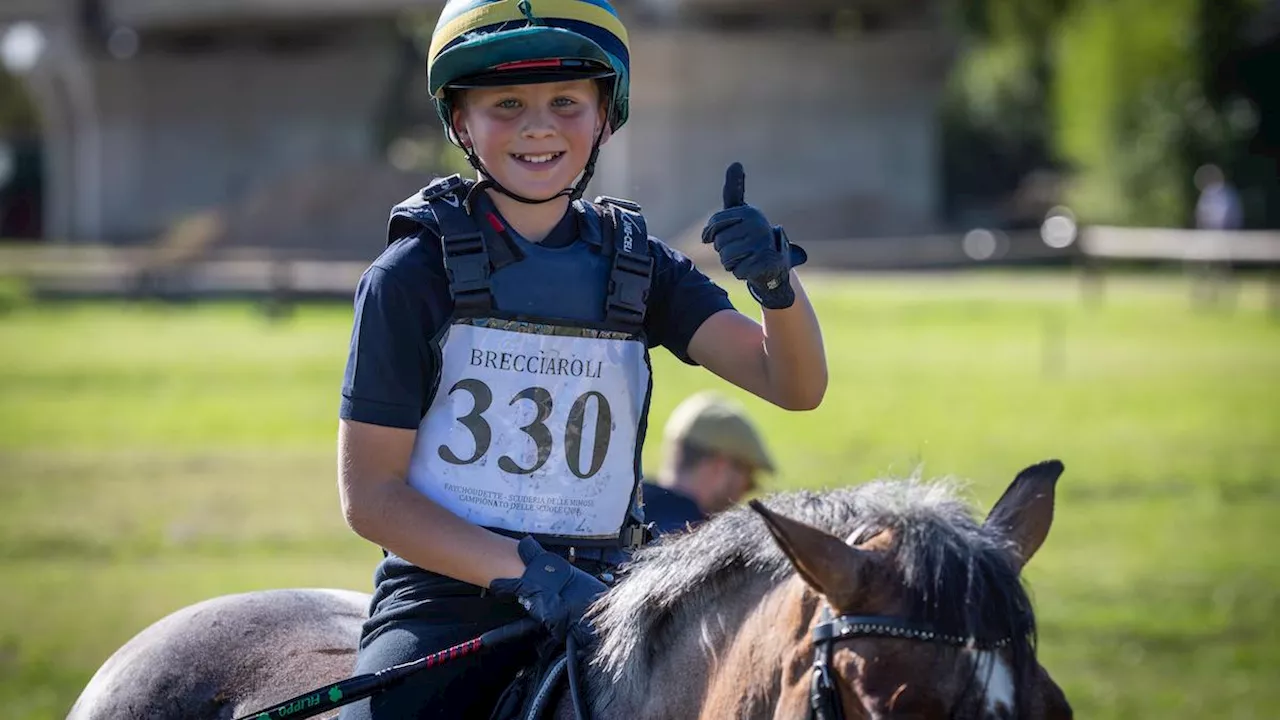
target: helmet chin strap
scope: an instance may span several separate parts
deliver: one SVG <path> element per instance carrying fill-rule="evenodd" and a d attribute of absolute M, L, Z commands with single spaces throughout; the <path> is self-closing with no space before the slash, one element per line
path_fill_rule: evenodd
<path fill-rule="evenodd" d="M 506 188 L 495 179 L 484 167 L 481 161 L 470 145 L 462 145 L 463 149 L 469 163 L 483 176 L 485 185 L 512 199 L 525 204 L 534 205 L 542 204 L 553 201 L 562 196 L 568 196 L 571 203 L 581 198 L 594 174 L 595 168 L 607 123 L 606 119 L 606 124 L 602 125 L 593 144 L 592 149 L 579 182 L 572 187 L 560 191 L 548 198 L 539 200 L 522 196 Z"/>

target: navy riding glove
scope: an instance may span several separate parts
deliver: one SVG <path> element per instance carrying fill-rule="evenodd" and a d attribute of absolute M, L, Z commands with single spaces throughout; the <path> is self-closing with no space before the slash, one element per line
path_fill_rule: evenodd
<path fill-rule="evenodd" d="M 491 581 L 490 590 L 499 596 L 514 596 L 528 614 L 542 623 L 554 639 L 562 643 L 570 631 L 581 647 L 594 640 L 594 629 L 582 617 L 589 605 L 607 590 L 607 586 L 593 576 L 569 563 L 565 558 L 547 551 L 532 537 L 526 537 L 517 544 L 520 557 L 527 567 L 520 578 L 502 578 Z"/>
<path fill-rule="evenodd" d="M 794 304 L 795 295 L 790 283 L 789 270 L 807 261 L 807 255 L 802 248 L 790 244 L 781 226 L 772 226 L 758 209 L 745 203 L 745 173 L 741 164 L 736 162 L 728 166 L 723 193 L 724 209 L 712 215 L 702 233 L 702 242 L 713 244 L 725 270 L 746 283 L 753 297 L 766 309 L 782 309 Z"/>

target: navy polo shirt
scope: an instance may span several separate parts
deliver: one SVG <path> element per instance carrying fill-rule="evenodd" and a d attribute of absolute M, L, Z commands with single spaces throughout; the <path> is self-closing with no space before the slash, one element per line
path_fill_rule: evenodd
<path fill-rule="evenodd" d="M 694 500 L 679 492 L 645 481 L 642 486 L 645 522 L 653 524 L 655 533 L 659 535 L 682 531 L 695 527 L 707 519 Z"/>
<path fill-rule="evenodd" d="M 390 229 L 395 240 L 363 275 L 356 291 L 353 329 L 342 389 L 340 418 L 384 426 L 416 429 L 431 404 L 438 383 L 440 356 L 439 341 L 450 320 L 453 309 L 437 229 L 395 214 Z M 694 364 L 688 356 L 688 342 L 708 316 L 732 306 L 726 293 L 696 268 L 688 257 L 650 236 L 649 250 L 654 262 L 644 328 L 649 348 L 660 344 L 685 363 Z M 551 233 L 537 247 L 518 237 L 518 243 L 537 252 L 567 251 L 596 239 L 597 226 L 580 202 L 574 203 Z M 589 308 L 555 307 L 574 295 L 561 287 L 527 288 L 522 297 L 542 297 L 539 315 L 585 320 L 603 317 L 603 292 L 592 297 Z M 519 261 L 494 273 L 492 278 L 496 307 L 503 309 L 503 280 L 538 284 L 539 278 L 520 278 Z M 607 265 L 595 250 L 590 251 L 600 262 L 583 261 L 583 272 L 607 274 Z M 496 231 L 480 222 L 481 231 L 496 238 Z"/>
<path fill-rule="evenodd" d="M 388 235 L 394 240 L 363 275 L 356 291 L 354 321 L 339 414 L 346 420 L 415 430 L 430 407 L 438 386 L 441 357 L 440 343 L 453 312 L 438 230 L 432 219 L 408 209 L 412 200 L 394 210 Z M 492 273 L 491 280 L 496 309 L 554 318 L 591 321 L 603 319 L 608 262 L 599 252 L 599 223 L 581 203 L 574 203 L 544 241 L 536 245 L 516 236 L 512 239 L 527 257 Z M 654 262 L 643 333 L 649 346 L 662 345 L 683 361 L 692 364 L 687 352 L 689 340 L 708 316 L 732 306 L 725 292 L 697 270 L 689 258 L 650 237 L 649 250 Z M 374 575 L 376 618 L 393 618 L 418 612 L 430 598 L 466 591 L 466 584 L 423 570 L 388 552 Z M 500 240 L 488 222 L 478 224 L 491 246 Z M 476 211 L 497 213 L 495 208 L 481 196 Z M 582 282 L 565 282 L 565 278 L 582 278 Z M 558 283 L 542 274 L 556 275 Z"/>

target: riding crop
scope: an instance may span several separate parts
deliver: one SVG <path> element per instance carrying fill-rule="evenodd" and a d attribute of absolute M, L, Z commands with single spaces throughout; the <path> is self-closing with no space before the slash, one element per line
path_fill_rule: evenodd
<path fill-rule="evenodd" d="M 390 687 L 419 672 L 474 653 L 520 638 L 539 629 L 542 625 L 529 617 L 488 631 L 479 636 L 429 655 L 375 672 L 356 676 L 304 693 L 272 707 L 240 716 L 236 720 L 298 720 L 311 717 L 373 695 Z"/>

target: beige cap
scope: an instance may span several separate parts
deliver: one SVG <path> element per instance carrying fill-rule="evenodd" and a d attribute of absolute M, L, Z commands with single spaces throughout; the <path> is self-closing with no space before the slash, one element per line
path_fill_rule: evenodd
<path fill-rule="evenodd" d="M 688 398 L 673 411 L 664 430 L 664 438 L 667 443 L 685 442 L 702 449 L 723 454 L 758 469 L 774 472 L 774 465 L 755 427 L 748 418 L 742 406 L 715 393 L 702 391 Z"/>

